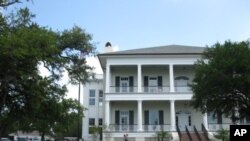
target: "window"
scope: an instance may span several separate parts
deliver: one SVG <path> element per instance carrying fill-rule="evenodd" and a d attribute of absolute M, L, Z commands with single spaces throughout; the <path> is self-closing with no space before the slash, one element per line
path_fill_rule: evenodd
<path fill-rule="evenodd" d="M 103 101 L 103 90 L 99 90 L 99 105 L 102 105 Z"/>
<path fill-rule="evenodd" d="M 191 116 L 188 116 L 188 124 L 190 127 L 192 123 L 191 122 Z"/>
<path fill-rule="evenodd" d="M 95 90 L 90 90 L 89 93 L 89 105 L 95 105 Z"/>
<path fill-rule="evenodd" d="M 176 118 L 176 125 L 179 125 L 179 119 L 177 115 Z"/>
<path fill-rule="evenodd" d="M 99 118 L 99 123 L 98 121 L 99 125 L 99 126 L 103 125 L 102 121 L 103 123 L 102 118 Z"/>
<path fill-rule="evenodd" d="M 179 92 L 185 92 L 190 91 L 189 87 L 188 86 L 189 78 L 185 76 L 179 76 L 175 78 L 175 83 L 176 91 Z"/>
<path fill-rule="evenodd" d="M 154 110 L 150 111 L 149 112 L 149 124 L 152 125 L 158 125 L 159 123 L 159 118 L 158 111 Z"/>
<path fill-rule="evenodd" d="M 89 126 L 94 126 L 95 124 L 95 119 L 93 118 L 89 118 Z"/>
<path fill-rule="evenodd" d="M 128 79 L 129 81 L 128 77 L 121 77 L 120 88 L 121 86 L 121 92 L 128 92 L 129 84 L 129 82 Z"/>

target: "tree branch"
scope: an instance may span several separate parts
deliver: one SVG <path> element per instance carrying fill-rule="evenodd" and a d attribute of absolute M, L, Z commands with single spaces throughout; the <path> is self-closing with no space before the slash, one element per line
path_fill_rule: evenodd
<path fill-rule="evenodd" d="M 16 3 L 22 3 L 18 0 L 14 0 L 10 2 L 5 3 L 7 2 L 5 2 L 1 1 L 0 6 L 1 7 L 6 7 L 12 5 Z"/>

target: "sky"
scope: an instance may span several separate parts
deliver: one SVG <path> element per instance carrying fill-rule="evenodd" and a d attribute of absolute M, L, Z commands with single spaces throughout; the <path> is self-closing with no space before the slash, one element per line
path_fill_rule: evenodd
<path fill-rule="evenodd" d="M 250 0 L 33 0 L 33 2 L 25 2 L 17 5 L 22 7 L 27 6 L 36 17 L 34 20 L 40 25 L 50 28 L 56 31 L 61 31 L 65 29 L 69 29 L 75 25 L 79 26 L 85 29 L 87 33 L 91 34 L 93 38 L 92 42 L 96 45 L 98 51 L 101 52 L 106 42 L 110 41 L 112 45 L 122 50 L 168 45 L 176 44 L 179 45 L 202 46 L 210 46 L 218 42 L 223 43 L 225 40 L 238 41 L 246 40 L 250 38 Z M 98 60 L 92 58 L 88 62 L 95 66 L 98 65 Z M 99 67 L 96 72 L 101 73 L 101 69 Z"/>

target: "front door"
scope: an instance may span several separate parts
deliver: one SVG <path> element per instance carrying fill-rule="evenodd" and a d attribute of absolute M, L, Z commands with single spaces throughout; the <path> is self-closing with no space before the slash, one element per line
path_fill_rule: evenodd
<path fill-rule="evenodd" d="M 129 111 L 121 111 L 120 114 L 120 126 L 121 124 L 120 130 L 124 131 L 128 131 L 129 129 Z"/>
<path fill-rule="evenodd" d="M 157 78 L 155 77 L 149 77 L 149 92 L 153 93 L 157 92 Z"/>
<path fill-rule="evenodd" d="M 191 114 L 183 113 L 178 113 L 180 114 L 176 114 L 176 123 L 180 130 L 181 131 L 185 131 L 185 126 L 186 128 L 186 125 L 190 132 L 191 128 Z"/>
<path fill-rule="evenodd" d="M 120 83 L 121 92 L 128 92 L 129 84 L 128 78 L 126 77 L 121 77 L 121 85 Z"/>

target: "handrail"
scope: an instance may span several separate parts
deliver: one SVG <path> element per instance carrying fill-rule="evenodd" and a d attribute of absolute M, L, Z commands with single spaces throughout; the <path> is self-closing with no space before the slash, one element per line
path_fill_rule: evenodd
<path fill-rule="evenodd" d="M 185 127 L 186 131 L 190 141 L 192 141 L 192 139 L 189 131 L 186 125 Z"/>
<path fill-rule="evenodd" d="M 204 134 L 207 141 L 209 141 L 208 132 L 203 123 L 200 125 L 202 126 L 202 130 Z"/>
<path fill-rule="evenodd" d="M 177 131 L 179 136 L 180 141 L 181 141 L 182 135 L 180 131 L 180 130 L 179 126 L 176 126 Z"/>
<path fill-rule="evenodd" d="M 196 134 L 199 140 L 200 141 L 201 141 L 201 139 L 200 134 L 199 134 L 197 129 L 195 125 L 193 127 Z"/>

